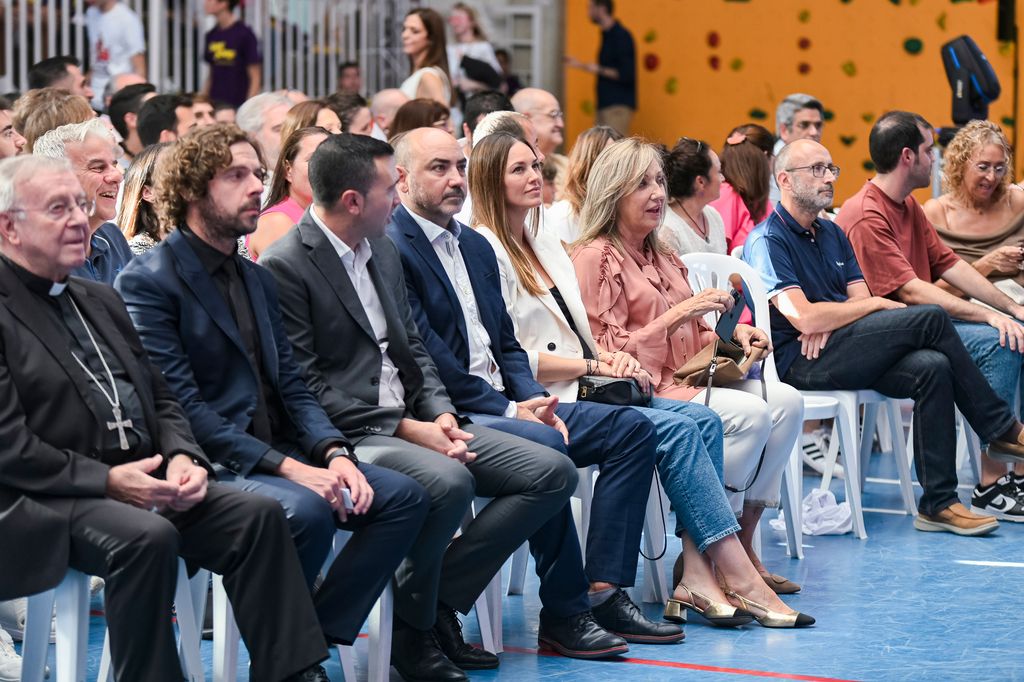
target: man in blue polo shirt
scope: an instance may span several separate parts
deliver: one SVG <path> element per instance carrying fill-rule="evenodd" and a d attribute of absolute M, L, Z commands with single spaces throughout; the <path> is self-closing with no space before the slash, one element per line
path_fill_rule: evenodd
<path fill-rule="evenodd" d="M 1024 448 L 1019 442 L 1021 426 L 1005 403 L 994 394 L 961 342 L 947 314 L 939 306 L 912 306 L 870 295 L 848 239 L 837 225 L 817 216 L 833 202 L 833 184 L 839 173 L 826 147 L 808 138 L 787 145 L 777 156 L 775 171 L 782 199 L 766 221 L 749 235 L 743 255 L 760 274 L 772 301 L 771 318 L 777 366 L 781 377 L 793 386 L 807 390 L 844 390 L 873 389 L 891 397 L 915 399 L 914 461 L 923 491 L 914 527 L 924 531 L 947 531 L 962 535 L 986 535 L 999 525 L 994 517 L 972 513 L 960 503 L 957 493 L 954 404 L 983 439 L 994 435 L 1000 449 L 1019 454 Z"/>

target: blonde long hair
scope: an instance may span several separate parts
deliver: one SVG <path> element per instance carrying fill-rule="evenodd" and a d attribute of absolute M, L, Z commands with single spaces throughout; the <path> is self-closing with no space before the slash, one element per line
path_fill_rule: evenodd
<path fill-rule="evenodd" d="M 468 174 L 470 194 L 473 198 L 471 226 L 486 226 L 493 231 L 509 256 L 521 287 L 533 296 L 541 296 L 545 291 L 538 281 L 532 265 L 524 250 L 513 237 L 513 229 L 508 220 L 506 195 L 504 184 L 505 170 L 510 150 L 518 143 L 522 143 L 531 149 L 536 158 L 537 152 L 523 137 L 504 132 L 498 132 L 487 136 L 474 144 Z M 539 210 L 532 210 L 526 227 L 534 237 L 539 229 Z"/>
<path fill-rule="evenodd" d="M 656 146 L 639 138 L 630 137 L 608 145 L 597 157 L 590 172 L 588 190 L 579 214 L 580 236 L 574 246 L 585 245 L 602 236 L 607 238 L 624 254 L 624 250 L 618 228 L 618 205 L 623 198 L 636 190 L 652 162 L 662 165 L 661 154 Z M 657 228 L 644 239 L 644 247 L 656 251 L 665 251 L 666 247 L 659 241 Z"/>

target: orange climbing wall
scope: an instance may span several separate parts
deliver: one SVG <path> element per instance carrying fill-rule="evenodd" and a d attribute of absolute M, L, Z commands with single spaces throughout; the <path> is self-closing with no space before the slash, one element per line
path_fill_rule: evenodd
<path fill-rule="evenodd" d="M 837 186 L 837 201 L 855 193 L 870 173 L 867 139 L 873 118 L 891 108 L 916 110 L 937 126 L 950 125 L 951 97 L 939 54 L 941 44 L 963 33 L 971 35 L 987 55 L 1000 80 L 1004 94 L 990 107 L 990 119 L 1002 125 L 1011 139 L 1013 50 L 996 40 L 996 1 L 982 0 L 618 0 L 615 14 L 633 33 L 638 53 L 639 105 L 632 132 L 670 144 L 683 135 L 706 139 L 718 150 L 732 126 L 753 121 L 775 131 L 774 107 L 785 94 L 802 91 L 818 97 L 829 111 L 823 141 L 844 173 Z M 567 69 L 564 107 L 567 113 L 568 141 L 593 124 L 594 76 Z M 588 61 L 595 61 L 601 33 L 587 18 L 587 0 L 566 0 L 566 53 Z M 1018 1 L 1018 21 L 1024 26 L 1024 2 Z"/>

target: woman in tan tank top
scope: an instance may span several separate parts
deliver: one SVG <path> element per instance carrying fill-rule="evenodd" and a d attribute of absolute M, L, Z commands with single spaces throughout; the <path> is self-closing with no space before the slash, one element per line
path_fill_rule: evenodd
<path fill-rule="evenodd" d="M 1012 167 L 1012 151 L 1009 143 L 999 126 L 988 121 L 973 121 L 957 133 L 944 154 L 943 195 L 924 204 L 924 211 L 943 241 L 959 255 L 1019 303 L 1024 301 L 1024 190 L 1011 182 Z"/>

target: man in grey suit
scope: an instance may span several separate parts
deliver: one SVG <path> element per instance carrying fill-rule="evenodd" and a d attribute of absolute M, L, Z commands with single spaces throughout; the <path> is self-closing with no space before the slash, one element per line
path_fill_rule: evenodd
<path fill-rule="evenodd" d="M 455 610 L 466 614 L 493 575 L 520 544 L 529 538 L 542 580 L 542 595 L 565 605 L 557 635 L 564 648 L 582 657 L 604 657 L 627 651 L 626 642 L 598 626 L 590 615 L 579 545 L 566 503 L 577 483 L 575 465 L 561 452 L 459 419 L 412 319 L 399 253 L 383 231 L 397 202 L 397 173 L 391 146 L 365 136 L 341 134 L 324 141 L 309 160 L 309 174 L 314 202 L 297 226 L 261 255 L 260 263 L 277 279 L 286 328 L 307 382 L 334 424 L 353 441 L 358 458 L 408 474 L 426 487 L 432 499 L 428 518 L 409 556 L 397 572 L 396 623 L 392 662 L 405 679 L 465 679 L 460 669 L 496 668 L 497 656 L 465 645 Z M 453 536 L 474 494 L 495 498 L 454 542 Z"/>

